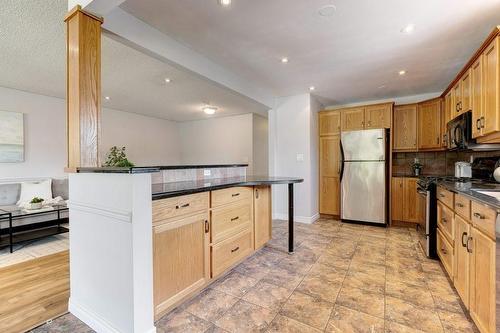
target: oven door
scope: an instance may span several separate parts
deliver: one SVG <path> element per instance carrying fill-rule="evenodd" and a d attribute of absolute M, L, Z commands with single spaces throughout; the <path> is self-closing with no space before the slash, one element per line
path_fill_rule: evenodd
<path fill-rule="evenodd" d="M 426 256 L 429 257 L 429 247 L 430 249 L 429 233 L 430 229 L 429 224 L 430 200 L 430 193 L 427 191 L 422 189 L 418 189 L 418 202 L 419 212 L 417 229 L 418 233 L 419 242 L 422 249 Z"/>

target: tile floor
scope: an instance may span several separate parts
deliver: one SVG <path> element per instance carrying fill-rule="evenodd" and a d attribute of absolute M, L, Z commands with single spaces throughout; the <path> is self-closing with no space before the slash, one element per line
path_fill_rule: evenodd
<path fill-rule="evenodd" d="M 273 240 L 264 248 L 242 263 L 195 298 L 164 317 L 157 322 L 158 332 L 301 332 L 346 332 L 388 333 L 441 332 L 445 333 L 477 332 L 476 328 L 463 312 L 459 299 L 438 262 L 425 259 L 417 245 L 415 231 L 405 228 L 384 228 L 346 224 L 331 220 L 322 219 L 311 225 L 296 224 L 296 252 L 293 256 L 286 253 L 287 237 L 287 227 L 285 221 L 274 221 L 273 226 Z M 68 314 L 36 329 L 32 332 L 93 332 L 72 315 Z"/>

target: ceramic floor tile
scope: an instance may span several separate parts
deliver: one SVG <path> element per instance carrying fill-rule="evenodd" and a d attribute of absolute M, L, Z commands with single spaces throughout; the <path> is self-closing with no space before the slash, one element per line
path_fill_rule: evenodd
<path fill-rule="evenodd" d="M 475 332 L 475 327 L 463 313 L 459 314 L 459 313 L 444 311 L 439 311 L 438 313 L 442 323 L 445 333 L 466 333 Z"/>
<path fill-rule="evenodd" d="M 213 289 L 207 289 L 198 296 L 191 301 L 186 305 L 186 311 L 202 319 L 213 322 L 219 318 L 235 304 L 239 300 L 235 297 L 227 294 L 217 290 Z"/>
<path fill-rule="evenodd" d="M 243 274 L 233 271 L 226 276 L 214 283 L 211 288 L 224 292 L 227 294 L 237 297 L 241 297 L 250 289 L 257 284 L 258 280 Z"/>
<path fill-rule="evenodd" d="M 387 321 L 386 319 L 385 324 L 385 332 L 388 333 L 425 333 L 423 331 L 406 326 L 400 324 L 395 322 Z"/>
<path fill-rule="evenodd" d="M 374 292 L 384 293 L 385 289 L 385 282 L 386 284 L 385 276 L 373 273 L 360 271 L 355 271 L 349 270 L 343 284 L 344 286 L 362 289 Z"/>
<path fill-rule="evenodd" d="M 237 303 L 219 319 L 214 323 L 218 326 L 229 332 L 235 333 L 258 332 L 264 332 L 276 315 L 275 311 L 268 309 L 241 300 Z"/>
<path fill-rule="evenodd" d="M 338 305 L 336 305 L 332 313 L 325 332 L 330 333 L 359 333 L 363 332 L 372 333 L 380 333 L 384 332 L 384 320 L 380 318 L 376 317 Z"/>
<path fill-rule="evenodd" d="M 68 314 L 62 316 L 55 319 L 49 323 L 36 328 L 30 331 L 30 333 L 65 333 L 69 332 L 76 333 L 94 333 L 96 332 L 86 325 L 72 314 L 68 312 Z"/>
<path fill-rule="evenodd" d="M 269 273 L 270 271 L 268 267 L 260 263 L 258 260 L 254 259 L 250 259 L 246 261 L 245 261 L 239 265 L 235 268 L 235 271 L 239 273 L 253 278 L 259 280 Z"/>
<path fill-rule="evenodd" d="M 319 333 L 323 331 L 316 329 L 297 321 L 287 317 L 281 315 L 277 315 L 274 320 L 270 323 L 268 330 L 265 332 L 274 333 Z"/>
<path fill-rule="evenodd" d="M 285 303 L 292 292 L 291 290 L 272 284 L 271 284 L 262 281 L 258 283 L 250 290 L 244 295 L 243 299 L 251 303 L 270 309 L 277 310 Z"/>
<path fill-rule="evenodd" d="M 384 318 L 384 294 L 376 292 L 372 292 L 365 290 L 354 288 L 347 286 L 343 286 L 337 298 L 336 304 L 344 306 L 354 310 L 360 311 L 380 318 Z"/>
<path fill-rule="evenodd" d="M 156 325 L 158 332 L 180 333 L 185 332 L 202 333 L 212 326 L 212 323 L 209 322 L 195 316 L 185 311 L 183 311 L 171 317 L 167 318 L 163 318 L 158 321 Z"/>
<path fill-rule="evenodd" d="M 389 280 L 386 284 L 386 295 L 389 296 L 398 298 L 414 304 L 421 307 L 434 308 L 434 301 L 431 293 L 424 287 L 417 287 L 398 280 Z"/>
<path fill-rule="evenodd" d="M 343 258 L 333 254 L 327 253 L 325 253 L 319 257 L 318 262 L 319 263 L 327 265 L 334 267 L 336 267 L 347 270 L 349 267 L 351 260 L 350 258 Z"/>
<path fill-rule="evenodd" d="M 418 307 L 413 304 L 394 297 L 386 296 L 386 318 L 387 320 L 396 322 L 406 326 L 424 331 L 430 333 L 439 333 L 443 332 L 441 321 L 436 311 L 432 308 Z"/>
<path fill-rule="evenodd" d="M 295 290 L 314 297 L 322 299 L 326 301 L 334 303 L 342 286 L 342 281 L 334 282 L 315 275 L 309 276 L 309 275 L 304 278 L 300 284 Z"/>
<path fill-rule="evenodd" d="M 297 272 L 278 267 L 270 268 L 270 272 L 261 279 L 262 281 L 286 288 L 292 290 L 296 288 L 300 283 L 305 275 L 297 273 Z"/>
<path fill-rule="evenodd" d="M 287 302 L 284 305 L 280 313 L 285 316 L 292 318 L 312 327 L 323 330 L 326 326 L 333 306 L 333 304 L 325 301 L 296 291 L 291 296 Z"/>

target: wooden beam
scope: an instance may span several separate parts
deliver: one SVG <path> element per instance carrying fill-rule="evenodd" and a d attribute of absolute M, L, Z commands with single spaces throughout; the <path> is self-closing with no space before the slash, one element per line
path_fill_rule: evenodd
<path fill-rule="evenodd" d="M 73 171 L 79 167 L 100 167 L 99 154 L 101 99 L 101 31 L 102 19 L 90 13 L 83 11 L 80 6 L 77 6 L 66 15 L 65 19 L 67 30 L 67 140 L 67 171 Z"/>

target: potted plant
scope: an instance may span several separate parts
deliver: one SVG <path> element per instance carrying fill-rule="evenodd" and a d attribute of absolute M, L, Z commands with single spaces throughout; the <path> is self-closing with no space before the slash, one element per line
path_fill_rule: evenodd
<path fill-rule="evenodd" d="M 413 172 L 414 176 L 420 176 L 421 172 L 421 170 L 423 166 L 420 162 L 418 158 L 415 158 L 413 163 L 411 163 L 411 165 Z"/>
<path fill-rule="evenodd" d="M 34 197 L 30 202 L 29 204 L 29 208 L 33 210 L 37 209 L 41 209 L 43 204 L 44 199 L 38 197 Z"/>
<path fill-rule="evenodd" d="M 106 161 L 103 166 L 108 167 L 134 167 L 134 164 L 128 160 L 125 152 L 126 148 L 124 147 L 119 148 L 115 146 L 113 146 L 108 153 Z"/>

